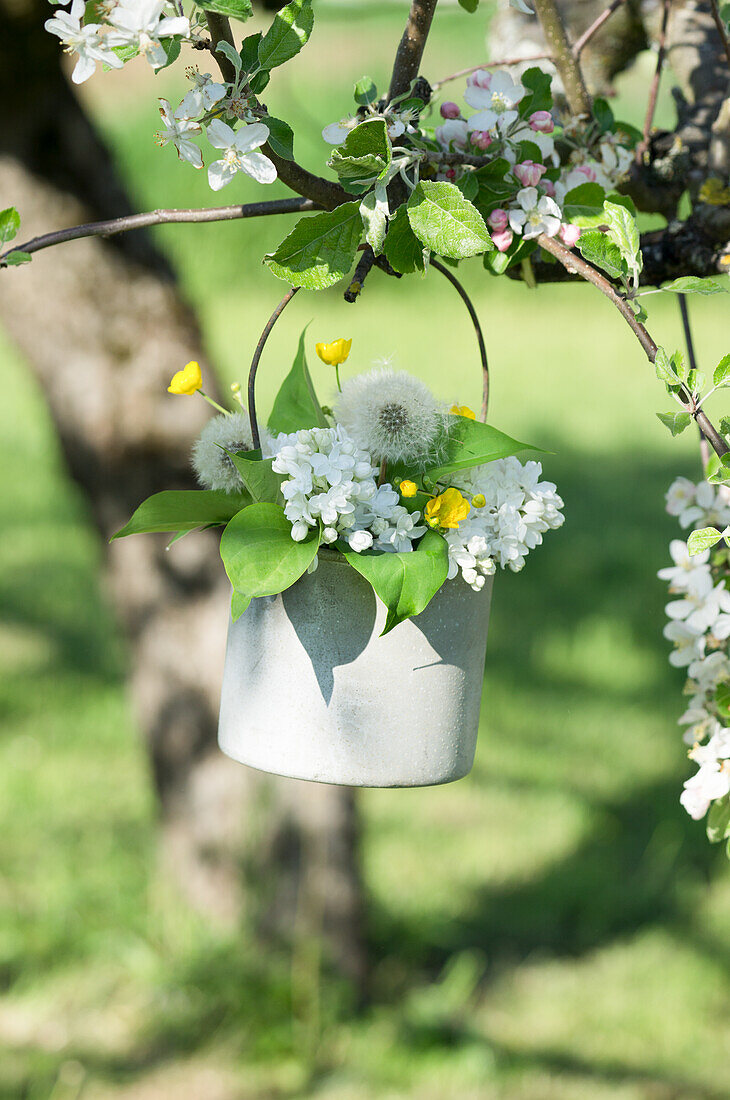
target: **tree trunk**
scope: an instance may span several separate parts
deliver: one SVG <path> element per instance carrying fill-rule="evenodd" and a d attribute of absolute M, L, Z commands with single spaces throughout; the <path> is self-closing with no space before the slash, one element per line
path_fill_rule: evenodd
<path fill-rule="evenodd" d="M 218 920 L 236 921 L 243 911 L 288 938 L 293 932 L 298 897 L 310 899 L 303 912 L 316 913 L 317 928 L 303 928 L 306 935 L 323 929 L 332 959 L 343 972 L 359 981 L 364 970 L 355 806 L 351 791 L 264 776 L 225 758 L 216 747 L 217 710 L 230 591 L 217 555 L 217 534 L 207 531 L 181 540 L 168 553 L 164 536 L 136 537 L 112 543 L 106 557 L 109 592 L 131 641 L 131 687 L 139 724 L 145 736 L 160 804 L 161 847 L 165 863 L 190 901 Z M 178 292 L 170 265 L 144 233 L 132 233 L 108 242 L 90 238 L 47 251 L 24 267 L 1 272 L 0 319 L 36 375 L 53 416 L 70 473 L 87 498 L 92 518 L 105 542 L 146 495 L 167 488 L 192 488 L 189 446 L 210 413 L 200 399 L 170 398 L 165 389 L 171 375 L 190 359 L 206 360 L 195 319 Z M 50 10 L 44 0 L 32 0 L 22 9 L 12 0 L 0 0 L 4 34 L 0 49 L 0 90 L 5 107 L 0 139 L 0 207 L 15 205 L 21 210 L 23 237 L 81 222 L 130 213 L 130 204 L 108 153 L 61 71 L 59 43 L 42 29 Z"/>

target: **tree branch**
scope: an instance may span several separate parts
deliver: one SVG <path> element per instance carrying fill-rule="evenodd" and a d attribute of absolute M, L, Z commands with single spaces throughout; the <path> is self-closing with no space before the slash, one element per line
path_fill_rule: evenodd
<path fill-rule="evenodd" d="M 658 350 L 657 346 L 643 324 L 639 322 L 629 304 L 603 275 L 582 258 L 573 253 L 554 238 L 541 234 L 537 239 L 538 244 L 557 259 L 568 271 L 575 272 L 582 278 L 596 286 L 612 303 L 619 311 L 639 341 L 649 361 L 653 364 Z M 730 449 L 702 409 L 688 408 L 702 432 L 720 457 L 727 453 Z M 691 394 L 684 389 L 681 395 L 683 400 L 691 403 Z"/>
<path fill-rule="evenodd" d="M 579 62 L 571 50 L 561 16 L 554 0 L 535 0 L 535 9 L 554 63 L 563 83 L 569 110 L 574 116 L 591 115 L 591 100 L 584 81 Z"/>
<path fill-rule="evenodd" d="M 388 95 L 389 101 L 408 92 L 411 85 L 416 79 L 437 3 L 437 0 L 412 0 L 408 21 L 396 53 Z"/>
<path fill-rule="evenodd" d="M 728 64 L 730 64 L 730 41 L 719 8 L 718 0 L 710 0 L 710 5 L 713 17 L 726 55 L 728 60 Z"/>
<path fill-rule="evenodd" d="M 296 197 L 249 204 L 197 209 L 159 209 L 154 211 L 130 215 L 108 220 L 82 224 L 77 226 L 44 234 L 19 245 L 13 245 L 0 255 L 0 265 L 7 266 L 4 262 L 10 253 L 16 251 L 34 253 L 57 244 L 88 237 L 99 237 L 106 238 L 134 230 L 162 224 L 179 223 L 204 223 L 242 219 L 278 214 L 303 213 L 322 209 L 322 207 L 308 199 Z"/>
<path fill-rule="evenodd" d="M 635 150 L 635 164 L 641 164 L 645 153 L 649 146 L 651 133 L 658 95 L 660 79 L 666 56 L 666 50 L 667 32 L 671 0 L 663 0 L 663 7 L 662 18 L 658 40 L 657 62 L 650 87 L 643 129 L 643 138 Z"/>
<path fill-rule="evenodd" d="M 487 69 L 507 67 L 517 65 L 526 64 L 533 61 L 544 60 L 551 60 L 551 55 L 546 52 L 545 52 L 498 61 L 488 62 L 472 66 L 468 68 L 460 70 L 449 75 L 436 82 L 432 86 L 432 91 L 438 91 L 442 85 L 464 76 L 467 76 L 481 69 Z"/>
<path fill-rule="evenodd" d="M 583 33 L 575 42 L 572 47 L 572 53 L 575 59 L 579 59 L 580 55 L 587 44 L 610 17 L 626 0 L 612 0 L 612 2 Z"/>

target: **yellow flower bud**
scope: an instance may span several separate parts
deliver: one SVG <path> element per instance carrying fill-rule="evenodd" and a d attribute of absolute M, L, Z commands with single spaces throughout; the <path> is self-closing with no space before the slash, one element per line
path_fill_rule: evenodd
<path fill-rule="evenodd" d="M 424 514 L 427 523 L 432 527 L 438 526 L 447 529 L 453 529 L 458 528 L 460 521 L 466 518 L 470 510 L 470 505 L 458 489 L 451 487 L 438 496 L 430 500 L 425 507 Z"/>
<path fill-rule="evenodd" d="M 344 362 L 348 357 L 351 349 L 352 339 L 348 340 L 341 338 L 329 343 L 317 343 L 315 346 L 316 353 L 323 362 L 331 366 L 338 366 Z"/>
<path fill-rule="evenodd" d="M 168 387 L 168 392 L 178 395 L 191 395 L 202 388 L 202 374 L 198 361 L 190 361 L 185 367 L 174 375 Z"/>
<path fill-rule="evenodd" d="M 450 408 L 450 414 L 457 415 L 474 420 L 476 419 L 475 412 L 469 407 L 464 405 L 460 406 L 455 405 Z"/>
<path fill-rule="evenodd" d="M 416 495 L 417 491 L 417 486 L 412 480 L 401 480 L 399 487 L 399 491 L 403 497 L 410 498 Z"/>
<path fill-rule="evenodd" d="M 233 382 L 230 386 L 231 391 L 234 395 L 239 393 L 241 389 L 241 386 L 239 382 Z"/>
<path fill-rule="evenodd" d="M 472 499 L 471 503 L 474 508 L 483 508 L 486 503 L 486 497 L 482 494 L 476 494 Z"/>

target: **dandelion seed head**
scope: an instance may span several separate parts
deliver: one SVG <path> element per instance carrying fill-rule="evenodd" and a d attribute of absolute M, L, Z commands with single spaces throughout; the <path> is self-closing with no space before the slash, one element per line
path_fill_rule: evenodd
<path fill-rule="evenodd" d="M 335 405 L 335 417 L 361 448 L 369 452 L 375 461 L 400 462 L 424 466 L 437 461 L 445 439 L 447 417 L 444 409 L 421 380 L 405 372 L 385 368 L 359 375 L 345 383 Z"/>
<path fill-rule="evenodd" d="M 248 414 L 241 411 L 229 414 L 220 414 L 208 422 L 194 445 L 192 455 L 192 464 L 199 482 L 205 488 L 232 493 L 242 491 L 243 485 L 240 476 L 228 452 L 253 450 L 253 443 Z"/>

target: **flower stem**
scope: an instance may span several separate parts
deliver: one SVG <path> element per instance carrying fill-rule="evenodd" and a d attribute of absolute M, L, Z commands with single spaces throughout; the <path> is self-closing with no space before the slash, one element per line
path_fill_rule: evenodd
<path fill-rule="evenodd" d="M 335 364 L 335 370 L 337 387 L 339 392 L 342 393 L 342 389 L 340 381 L 339 364 Z"/>
<path fill-rule="evenodd" d="M 381 462 L 378 480 L 377 484 L 380 486 L 384 484 L 386 476 L 387 466 L 387 460 L 383 459 Z"/>
<path fill-rule="evenodd" d="M 206 394 L 201 390 L 198 391 L 203 398 L 212 406 L 220 412 L 226 415 L 231 415 L 230 410 L 227 410 Z"/>

